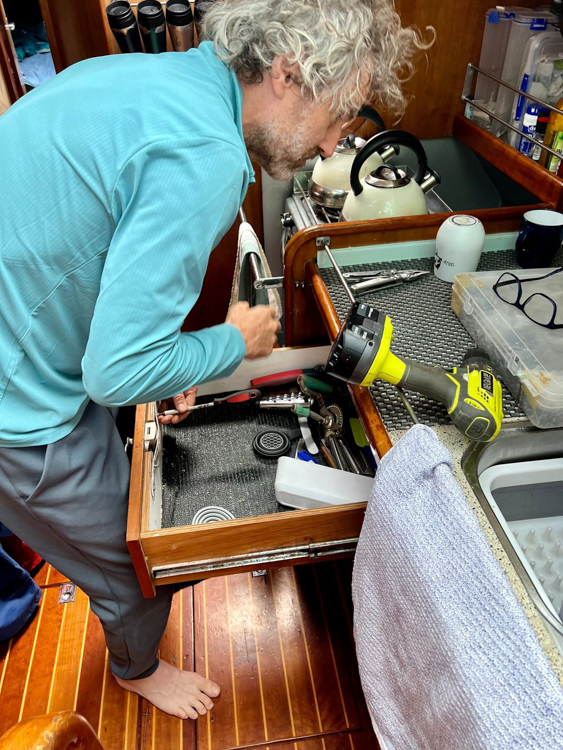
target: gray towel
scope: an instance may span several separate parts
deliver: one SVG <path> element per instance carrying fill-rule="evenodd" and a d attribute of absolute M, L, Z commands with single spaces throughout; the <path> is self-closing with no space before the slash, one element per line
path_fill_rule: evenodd
<path fill-rule="evenodd" d="M 260 272 L 263 277 L 268 277 L 272 275 L 265 253 L 259 240 L 251 225 L 246 222 L 241 222 L 238 239 L 237 252 L 231 295 L 230 306 L 239 301 L 250 301 L 253 281 L 249 259 L 251 253 L 257 256 Z M 269 305 L 275 308 L 278 320 L 282 317 L 282 305 L 280 295 L 277 289 L 269 289 L 265 290 L 254 290 L 254 305 Z"/>
<path fill-rule="evenodd" d="M 413 427 L 381 461 L 359 542 L 353 576 L 354 628 L 362 685 L 374 724 L 387 750 L 557 750 L 563 748 L 563 691 L 477 521 L 451 471 L 454 460 L 430 428 L 420 425 Z"/>

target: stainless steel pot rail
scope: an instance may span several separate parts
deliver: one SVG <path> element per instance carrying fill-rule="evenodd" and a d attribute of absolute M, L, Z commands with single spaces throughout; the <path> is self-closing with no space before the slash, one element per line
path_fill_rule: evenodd
<path fill-rule="evenodd" d="M 508 129 L 529 141 L 538 146 L 543 150 L 556 157 L 562 160 L 562 154 L 538 142 L 534 137 L 522 132 L 515 127 L 496 115 L 484 106 L 474 101 L 470 95 L 473 88 L 473 84 L 475 72 L 479 73 L 525 98 L 534 102 L 545 108 L 563 115 L 563 111 L 555 107 L 544 102 L 531 94 L 513 86 L 485 71 L 472 63 L 469 63 L 467 69 L 461 100 L 468 105 L 477 109 L 508 128 Z"/>
<path fill-rule="evenodd" d="M 259 290 L 279 288 L 283 288 L 283 277 L 262 277 L 259 263 L 260 259 L 256 253 L 249 253 L 248 258 L 252 276 L 253 286 L 255 290 Z M 239 210 L 239 217 L 242 223 L 248 223 L 242 206 Z M 253 300 L 249 301 L 252 306 Z"/>

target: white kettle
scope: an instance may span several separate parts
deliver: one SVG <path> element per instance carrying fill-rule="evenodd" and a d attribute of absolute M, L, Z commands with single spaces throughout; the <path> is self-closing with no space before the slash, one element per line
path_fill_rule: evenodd
<path fill-rule="evenodd" d="M 332 156 L 325 159 L 319 158 L 315 164 L 309 189 L 309 195 L 314 202 L 327 208 L 338 209 L 342 208 L 347 195 L 351 188 L 350 183 L 350 172 L 355 158 L 367 141 L 351 133 L 344 138 L 340 139 Z M 391 145 L 381 153 L 373 153 L 362 169 L 361 176 L 366 176 L 369 172 L 375 170 L 399 151 Z M 380 132 L 385 131 L 385 125 L 379 113 L 365 104 L 359 111 L 357 117 L 363 117 L 372 121 L 378 128 Z"/>
<path fill-rule="evenodd" d="M 350 175 L 351 189 L 345 201 L 342 211 L 341 219 L 345 221 L 355 221 L 427 214 L 428 210 L 425 193 L 441 181 L 437 172 L 428 169 L 427 158 L 423 147 L 419 140 L 405 131 L 387 131 L 373 136 L 360 151 L 354 160 Z M 380 151 L 391 144 L 407 147 L 417 155 L 418 167 L 413 180 L 404 171 L 392 165 L 382 165 L 361 179 L 361 169 L 374 152 Z"/>

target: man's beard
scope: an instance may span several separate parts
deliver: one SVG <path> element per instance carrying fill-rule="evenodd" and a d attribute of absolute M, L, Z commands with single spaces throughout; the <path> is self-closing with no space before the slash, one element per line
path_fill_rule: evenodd
<path fill-rule="evenodd" d="M 290 132 L 285 131 L 275 122 L 254 126 L 245 138 L 246 146 L 251 159 L 255 160 L 275 180 L 289 180 L 305 162 L 318 154 L 318 148 L 306 145 L 308 132 L 306 120 L 302 119 L 300 123 Z"/>

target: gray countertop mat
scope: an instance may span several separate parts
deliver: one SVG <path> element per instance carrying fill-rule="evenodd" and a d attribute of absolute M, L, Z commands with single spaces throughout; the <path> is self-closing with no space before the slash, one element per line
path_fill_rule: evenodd
<path fill-rule="evenodd" d="M 361 265 L 361 270 L 387 268 L 428 270 L 430 274 L 416 281 L 369 294 L 362 295 L 360 299 L 383 311 L 390 316 L 394 328 L 393 353 L 432 366 L 437 365 L 447 369 L 459 366 L 467 350 L 476 345 L 451 308 L 452 285 L 437 279 L 433 273 L 434 258 L 417 258 Z M 378 379 L 371 388 L 372 396 L 387 429 L 408 429 L 412 424 L 394 386 Z M 413 392 L 407 392 L 407 396 L 419 421 L 430 426 L 451 423 L 445 408 L 439 403 Z M 351 305 L 334 270 L 319 269 L 330 296 L 341 320 L 345 318 Z M 478 271 L 514 269 L 516 265 L 513 249 L 482 253 Z M 507 388 L 503 387 L 503 406 L 505 419 L 523 419 L 524 415 Z M 552 265 L 563 265 L 563 252 L 560 248 Z M 359 270 L 359 266 L 342 267 L 343 271 Z"/>

